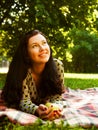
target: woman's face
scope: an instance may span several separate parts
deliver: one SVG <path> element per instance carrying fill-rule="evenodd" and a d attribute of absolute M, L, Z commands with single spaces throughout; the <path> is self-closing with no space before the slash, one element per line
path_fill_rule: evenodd
<path fill-rule="evenodd" d="M 36 35 L 31 37 L 28 42 L 28 46 L 27 50 L 28 48 L 28 53 L 34 64 L 35 63 L 44 63 L 48 62 L 48 61 L 50 57 L 50 48 L 45 37 L 43 35 L 39 34 Z"/>

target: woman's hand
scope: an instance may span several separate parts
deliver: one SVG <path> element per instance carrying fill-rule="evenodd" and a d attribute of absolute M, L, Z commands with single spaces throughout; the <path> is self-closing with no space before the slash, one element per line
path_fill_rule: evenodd
<path fill-rule="evenodd" d="M 54 109 L 54 106 L 52 105 L 48 106 L 41 104 L 40 104 L 36 111 L 36 112 L 41 119 L 48 120 L 53 120 L 59 118 L 61 115 L 61 111 L 58 107 L 58 109 Z"/>
<path fill-rule="evenodd" d="M 41 118 L 44 119 L 41 117 L 43 117 L 49 114 L 52 110 L 52 108 L 49 108 L 43 104 L 40 104 L 36 110 L 36 114 Z"/>

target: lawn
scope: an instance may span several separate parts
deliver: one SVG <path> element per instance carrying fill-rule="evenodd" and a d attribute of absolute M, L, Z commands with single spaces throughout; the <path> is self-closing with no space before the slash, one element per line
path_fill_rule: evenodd
<path fill-rule="evenodd" d="M 79 88 L 82 89 L 93 87 L 98 87 L 98 74 L 81 74 L 65 73 L 65 79 L 64 84 L 65 82 L 65 87 L 69 87 L 75 89 Z M 50 125 L 51 124 L 42 125 L 41 122 L 36 123 L 38 124 L 34 124 L 31 126 L 23 126 L 15 125 L 9 122 L 8 121 L 6 118 L 4 118 L 5 120 L 3 127 L 4 130 L 85 130 L 85 128 L 78 127 L 72 128 L 68 126 L 64 126 L 63 123 L 59 126 L 57 128 L 57 125 L 56 127 L 54 123 Z M 0 87 L 1 89 L 4 84 L 6 75 L 5 74 L 1 74 L 0 77 Z M 87 128 L 86 130 L 90 129 L 93 130 L 97 130 L 98 128 L 92 127 L 94 128 Z M 1 119 L 0 119 L 1 122 L 3 120 Z M 0 130 L 3 128 L 1 127 L 0 127 L 1 129 Z"/>
<path fill-rule="evenodd" d="M 65 86 L 69 87 L 73 89 L 77 89 L 78 88 L 83 89 L 93 87 L 98 87 L 98 74 L 83 74 L 69 73 L 65 73 L 64 78 L 65 76 Z"/>
<path fill-rule="evenodd" d="M 0 88 L 2 88 L 4 84 L 6 76 L 6 74 L 0 74 Z"/>
<path fill-rule="evenodd" d="M 79 89 L 84 89 L 90 87 L 98 87 L 98 74 L 82 74 L 70 73 L 66 73 L 64 74 L 65 80 L 64 79 L 65 86 L 70 87 L 74 89 L 81 88 Z M 0 88 L 2 88 L 4 84 L 5 80 L 6 74 L 0 74 Z"/>

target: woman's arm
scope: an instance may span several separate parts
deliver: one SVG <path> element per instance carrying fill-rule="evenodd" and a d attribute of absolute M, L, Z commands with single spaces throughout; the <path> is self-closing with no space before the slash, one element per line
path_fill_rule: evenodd
<path fill-rule="evenodd" d="M 58 59 L 54 59 L 57 69 L 58 74 L 60 79 L 62 82 L 62 87 L 64 87 L 64 66 L 62 62 L 63 61 L 61 61 Z"/>
<path fill-rule="evenodd" d="M 31 89 L 27 87 L 31 84 L 28 85 L 28 81 L 27 83 L 28 79 L 26 79 L 23 81 L 22 94 L 23 92 L 22 98 L 20 102 L 20 109 L 25 112 L 27 112 L 33 114 L 35 113 L 35 111 L 38 107 L 36 104 L 31 101 L 30 90 Z M 35 86 L 31 86 L 33 87 Z M 35 96 L 34 94 L 33 96 Z M 32 89 L 33 89 L 34 88 L 32 88 Z"/>
<path fill-rule="evenodd" d="M 20 109 L 25 112 L 33 114 L 35 114 L 35 112 L 38 107 L 38 106 L 33 103 L 32 102 L 30 99 L 31 98 L 27 99 L 22 99 L 20 102 Z"/>

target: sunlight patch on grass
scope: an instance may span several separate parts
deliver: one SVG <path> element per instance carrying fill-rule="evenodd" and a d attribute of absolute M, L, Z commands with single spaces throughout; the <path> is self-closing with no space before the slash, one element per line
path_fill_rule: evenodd
<path fill-rule="evenodd" d="M 64 73 L 64 77 L 67 78 L 72 78 L 85 79 L 98 79 L 98 74 L 86 74 L 80 73 L 82 74 L 78 73 Z"/>
<path fill-rule="evenodd" d="M 0 67 L 0 74 L 6 74 L 8 72 L 9 68 L 7 67 Z"/>

